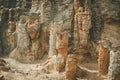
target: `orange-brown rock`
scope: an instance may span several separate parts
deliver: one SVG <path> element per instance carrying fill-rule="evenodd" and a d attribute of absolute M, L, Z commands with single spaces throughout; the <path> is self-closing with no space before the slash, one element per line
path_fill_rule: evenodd
<path fill-rule="evenodd" d="M 67 31 L 63 31 L 65 32 L 58 33 L 56 41 L 56 47 L 58 54 L 64 57 L 65 58 L 66 58 L 68 50 L 68 32 Z"/>
<path fill-rule="evenodd" d="M 60 72 L 64 70 L 67 56 L 68 48 L 68 32 L 64 31 L 65 32 L 58 33 L 56 41 L 56 48 L 58 56 L 57 57 L 57 70 Z"/>
<path fill-rule="evenodd" d="M 99 49 L 99 54 L 98 63 L 98 67 L 99 73 L 97 73 L 101 76 L 102 75 L 107 75 L 108 71 L 109 64 L 109 60 L 110 56 L 109 57 L 109 52 L 108 48 L 104 47 L 104 45 L 105 44 L 101 43 L 98 45 L 100 46 Z"/>
<path fill-rule="evenodd" d="M 84 1 L 86 2 L 82 4 L 86 5 L 84 6 L 82 6 L 78 3 L 82 3 L 83 2 L 81 2 L 78 0 L 74 0 L 74 5 L 75 13 L 75 17 L 74 21 L 75 25 L 74 29 L 75 31 L 75 39 L 77 39 L 76 46 L 77 45 L 79 45 L 77 43 L 81 43 L 79 44 L 86 47 L 88 43 L 89 35 L 89 31 L 91 27 L 90 15 L 90 11 L 91 10 L 87 9 L 87 5 L 85 4 L 87 4 L 87 0 Z"/>
<path fill-rule="evenodd" d="M 31 39 L 35 39 L 36 38 L 37 39 L 39 35 L 40 26 L 40 22 L 38 18 L 34 17 L 33 18 L 29 20 L 27 28 L 29 34 L 31 38 Z"/>
<path fill-rule="evenodd" d="M 65 80 L 74 80 L 75 78 L 76 70 L 77 68 L 75 59 L 75 55 L 71 54 L 69 54 L 67 58 L 65 69 Z"/>
<path fill-rule="evenodd" d="M 56 69 L 58 72 L 62 72 L 66 69 L 65 68 L 66 61 L 64 57 L 58 54 L 58 56 L 56 58 Z"/>

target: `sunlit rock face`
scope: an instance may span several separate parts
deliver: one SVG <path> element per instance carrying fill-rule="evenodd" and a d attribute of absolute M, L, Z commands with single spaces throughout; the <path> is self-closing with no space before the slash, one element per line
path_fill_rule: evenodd
<path fill-rule="evenodd" d="M 98 59 L 98 64 L 99 74 L 102 75 L 107 75 L 108 71 L 108 67 L 111 68 L 116 67 L 115 69 L 116 73 L 118 69 L 118 73 L 113 74 L 115 71 L 110 69 L 109 71 L 113 71 L 113 73 L 109 73 L 110 77 L 112 75 L 119 74 L 119 66 L 112 66 L 113 64 L 118 63 L 119 65 L 119 60 L 117 59 L 117 63 L 115 59 L 111 60 L 113 58 L 118 55 L 111 55 L 114 54 L 119 54 L 120 46 L 120 11 L 120 0 L 0 0 L 0 55 L 8 56 L 12 58 L 15 58 L 23 62 L 34 62 L 38 60 L 41 60 L 45 54 L 49 55 L 47 61 L 42 65 L 49 73 L 51 70 L 55 70 L 60 73 L 65 72 L 65 76 L 66 80 L 70 80 L 75 78 L 76 70 L 76 63 L 74 59 L 74 57 L 76 58 L 78 63 L 91 62 L 96 62 L 96 64 Z M 110 42 L 112 44 L 106 44 Z M 101 43 L 98 42 L 103 42 Z"/>
<path fill-rule="evenodd" d="M 41 26 L 40 25 L 39 17 L 36 15 L 30 16 L 26 16 L 24 15 L 20 17 L 20 21 L 19 21 L 16 29 L 17 39 L 17 45 L 15 49 L 14 48 L 13 52 L 11 52 L 10 56 L 13 57 L 17 57 L 17 58 L 25 60 L 27 62 L 31 62 L 32 60 L 32 62 L 38 59 L 38 58 L 42 58 L 43 56 L 44 51 L 43 53 L 42 50 L 42 46 L 40 40 L 41 42 L 40 37 L 40 33 L 39 31 Z M 17 54 L 18 54 L 20 55 L 18 56 L 13 56 Z"/>
<path fill-rule="evenodd" d="M 24 0 L 20 1 L 17 1 L 17 4 L 13 4 L 19 7 L 16 8 L 12 7 L 7 7 L 6 9 L 4 5 L 3 5 L 4 7 L 1 7 L 2 15 L 1 13 L 2 19 L 2 23 L 0 24 L 4 23 L 5 20 L 7 20 L 7 26 L 5 23 L 5 27 L 2 29 L 1 36 L 3 37 L 1 41 L 1 44 L 3 41 L 2 48 L 3 46 L 2 54 L 7 54 L 11 53 L 10 56 L 18 55 L 13 53 L 19 52 L 20 54 L 19 56 L 25 54 L 27 58 L 29 58 L 34 60 L 42 58 L 43 54 L 48 53 L 48 49 L 50 49 L 50 51 L 52 54 L 51 49 L 53 48 L 49 48 L 48 45 L 54 43 L 49 43 L 49 32 L 52 27 L 57 27 L 55 28 L 60 27 L 60 29 L 58 28 L 59 29 L 53 34 L 57 35 L 58 32 L 57 31 L 62 32 L 62 31 L 66 31 L 70 32 L 70 30 L 73 25 L 72 21 L 74 17 L 73 2 L 73 0 L 62 1 L 60 0 L 55 1 L 47 0 L 40 0 L 42 1 L 36 0 L 32 0 L 30 1 Z M 28 20 L 25 20 L 24 24 L 20 22 L 21 18 L 20 17 L 21 14 L 25 14 L 28 13 L 28 15 L 26 15 Z M 7 4 L 10 2 L 8 1 L 4 2 L 3 0 L 3 3 L 0 4 Z M 37 17 L 37 19 L 35 19 L 35 16 L 31 16 L 31 14 L 35 15 L 39 15 Z M 9 51 L 4 49 L 8 47 Z M 8 16 L 3 15 L 6 13 Z M 56 42 L 55 44 L 53 47 L 57 46 L 56 45 Z M 27 12 L 28 10 L 27 9 L 31 10 L 28 12 Z M 10 44 L 9 48 L 8 45 L 8 44 Z M 31 56 L 31 57 L 28 57 L 28 55 Z M 34 57 L 33 59 L 32 57 L 35 56 Z M 21 6 L 22 5 L 24 6 Z M 55 26 L 56 25 L 58 26 Z"/>
<path fill-rule="evenodd" d="M 77 50 L 76 52 L 81 55 L 84 54 L 90 54 L 90 56 L 95 57 L 97 58 L 98 54 L 97 45 L 99 40 L 104 40 L 104 39 L 109 41 L 112 43 L 112 47 L 119 49 L 119 44 L 120 46 L 119 39 L 120 41 L 119 30 L 119 20 L 120 22 L 119 16 L 120 10 L 118 10 L 120 1 L 118 0 L 112 1 L 114 0 L 108 0 L 104 1 L 104 0 L 99 1 L 93 0 L 65 0 L 67 1 L 59 0 L 29 0 L 31 1 L 26 0 L 18 1 L 13 3 L 9 0 L 4 1 L 2 0 L 0 4 L 3 5 L 0 9 L 0 22 L 1 30 L 0 28 L 1 42 L 1 50 L 2 54 L 8 54 L 11 52 L 20 44 L 17 39 L 19 39 L 19 34 L 18 34 L 16 29 L 19 29 L 19 25 L 20 17 L 21 14 L 28 16 L 28 20 L 26 22 L 25 32 L 27 36 L 28 40 L 26 41 L 28 42 L 21 46 L 23 46 L 26 44 L 28 44 L 25 48 L 29 46 L 28 53 L 36 59 L 40 59 L 46 53 L 50 54 L 48 55 L 58 54 L 56 50 L 56 42 L 57 38 L 56 38 L 58 33 L 66 31 L 68 32 L 68 48 L 69 48 L 68 52 L 71 52 L 71 44 L 73 44 L 72 46 Z M 21 52 L 25 49 L 20 48 L 23 50 L 20 50 Z M 37 17 L 35 20 L 35 15 L 37 15 Z M 26 35 L 22 34 L 21 37 Z M 14 8 L 16 4 L 17 8 Z M 36 45 L 39 47 L 34 47 Z M 14 4 L 13 6 L 11 5 Z"/>

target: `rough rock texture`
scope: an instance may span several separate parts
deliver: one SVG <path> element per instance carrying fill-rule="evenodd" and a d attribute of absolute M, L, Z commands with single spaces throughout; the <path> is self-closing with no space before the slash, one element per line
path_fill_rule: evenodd
<path fill-rule="evenodd" d="M 107 47 L 106 48 L 102 42 L 100 44 L 99 52 L 98 65 L 99 69 L 98 67 L 100 77 L 102 75 L 107 75 L 108 71 L 109 63 L 109 57 L 110 59 L 109 53 L 109 49 Z"/>
<path fill-rule="evenodd" d="M 23 55 L 27 54 L 28 51 L 29 53 L 29 49 L 28 49 L 30 46 L 30 40 L 26 29 L 27 25 L 27 23 L 28 17 L 26 16 L 21 16 L 21 18 L 18 24 L 17 31 L 16 29 L 17 35 L 17 47 L 19 51 L 20 54 Z"/>
<path fill-rule="evenodd" d="M 75 78 L 77 67 L 75 59 L 75 55 L 71 54 L 69 55 L 68 56 L 66 62 L 65 73 L 66 77 L 65 75 L 65 80 L 75 80 Z M 71 65 L 72 65 L 72 66 L 71 67 Z"/>
<path fill-rule="evenodd" d="M 43 45 L 42 44 L 42 39 L 40 35 L 40 32 L 39 31 L 41 26 L 40 25 L 39 17 L 37 15 L 27 16 L 23 16 L 25 15 L 21 16 L 20 21 L 18 23 L 16 31 L 17 37 L 17 48 L 16 46 L 15 50 L 12 51 L 10 55 L 12 57 L 17 54 L 18 54 L 20 55 L 15 57 L 21 57 L 21 59 L 26 60 L 26 63 L 28 60 L 28 62 L 37 60 L 38 58 L 42 58 L 45 50 L 43 49 L 47 46 Z M 17 50 L 19 51 L 16 51 Z M 19 53 L 16 53 L 17 52 Z"/>
<path fill-rule="evenodd" d="M 64 31 L 65 32 L 58 33 L 56 39 L 57 37 L 56 41 L 56 45 L 57 57 L 57 70 L 60 72 L 64 70 L 66 61 L 67 60 L 68 48 L 68 32 Z"/>
<path fill-rule="evenodd" d="M 120 75 L 120 51 L 117 51 L 114 50 L 110 51 L 110 64 L 109 68 L 108 79 L 111 80 L 119 80 L 120 78 L 119 73 Z"/>
<path fill-rule="evenodd" d="M 24 0 L 21 2 L 18 3 L 23 5 L 23 7 L 19 6 L 20 8 L 15 9 L 13 8 L 9 9 L 9 12 L 7 13 L 9 16 L 10 17 L 6 17 L 10 20 L 6 23 L 10 22 L 9 23 L 3 31 L 3 33 L 1 31 L 2 41 L 4 42 L 3 45 L 3 49 L 7 48 L 8 46 L 8 50 L 3 50 L 3 53 L 9 54 L 11 51 L 11 56 L 12 56 L 16 55 L 15 50 L 19 49 L 18 50 L 17 52 L 20 52 L 17 54 L 24 55 L 22 58 L 24 58 L 24 56 L 26 56 L 25 58 L 31 61 L 35 61 L 37 59 L 42 58 L 43 54 L 47 52 L 48 52 L 48 45 L 54 43 L 52 42 L 51 42 L 48 44 L 49 40 L 49 33 L 50 29 L 56 27 L 57 30 L 57 26 L 59 27 L 57 31 L 56 30 L 55 35 L 56 37 L 57 33 L 62 32 L 65 30 L 69 32 L 72 26 L 72 21 L 74 17 L 73 14 L 73 2 L 72 0 L 68 1 L 50 1 L 42 0 L 44 1 L 33 0 L 32 3 L 32 5 L 29 1 L 29 4 L 27 0 Z M 20 14 L 26 14 L 27 13 L 30 15 L 25 15 L 29 18 L 25 19 L 25 18 L 22 20 L 20 16 Z M 23 13 L 22 11 L 26 10 L 24 9 L 30 9 L 30 12 L 26 12 L 27 10 Z M 51 51 L 52 47 L 50 45 L 50 49 L 49 53 L 55 54 Z M 4 30 L 6 30 L 6 28 L 7 28 L 9 32 L 6 32 L 5 34 Z M 55 44 L 53 47 L 57 46 L 56 45 L 56 42 Z M 18 22 L 18 17 L 20 17 Z M 21 21 L 23 21 L 23 22 L 21 25 Z M 31 5 L 31 7 L 29 7 L 30 5 L 30 3 Z M 11 50 L 16 49 L 13 51 Z M 3 35 L 4 32 L 5 35 Z M 5 42 L 8 41 L 8 43 Z M 1 16 L 4 17 L 6 16 Z M 9 41 L 11 41 L 12 39 L 12 42 Z M 2 14 L 4 14 L 3 12 Z M 2 19 L 4 19 L 3 17 Z M 13 34 L 14 32 L 14 36 Z M 13 39 L 12 37 L 13 35 Z M 10 40 L 9 39 L 10 36 Z M 51 38 L 50 40 L 52 40 Z M 54 49 L 56 49 L 55 47 Z M 16 57 L 18 57 L 17 55 Z M 28 19 L 30 20 L 27 20 Z M 9 33 L 10 32 L 10 35 Z"/>
<path fill-rule="evenodd" d="M 76 54 L 77 62 L 80 63 L 93 61 L 96 62 L 99 57 L 99 64 L 103 64 L 102 68 L 99 68 L 100 74 L 106 74 L 107 74 L 107 69 L 109 65 L 109 51 L 116 49 L 118 52 L 120 49 L 120 35 L 119 37 L 120 31 L 119 33 L 120 27 L 120 0 L 16 0 L 0 0 L 0 51 L 1 55 L 10 55 L 10 57 L 13 57 L 18 58 L 24 62 L 33 62 L 37 60 L 43 58 L 44 54 L 48 53 L 48 60 L 44 63 L 46 63 L 46 66 L 52 66 L 57 67 L 58 71 L 60 72 L 64 71 L 66 63 L 66 58 L 68 54 Z M 98 42 L 103 40 L 107 40 L 106 41 L 111 43 L 111 48 L 106 44 L 102 44 L 99 49 L 99 47 Z M 102 58 L 106 57 L 104 58 L 106 58 L 105 60 L 106 64 L 102 63 L 101 62 Z M 101 69 L 105 69 L 105 73 L 104 72 L 104 71 L 101 73 Z M 19 16 L 24 15 L 23 18 Z M 100 55 L 97 54 L 99 53 Z"/>
<path fill-rule="evenodd" d="M 86 47 L 88 43 L 89 37 L 89 33 L 91 26 L 91 21 L 90 6 L 89 5 L 90 1 L 88 0 L 83 1 L 75 0 L 74 1 L 74 5 L 75 15 L 74 26 L 75 34 L 74 34 L 76 39 L 78 39 L 75 41 L 79 41 L 75 43 L 78 45 L 83 45 L 81 46 Z"/>

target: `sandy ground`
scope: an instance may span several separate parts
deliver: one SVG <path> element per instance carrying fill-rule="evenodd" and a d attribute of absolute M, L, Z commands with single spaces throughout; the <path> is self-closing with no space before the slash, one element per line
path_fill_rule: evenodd
<path fill-rule="evenodd" d="M 64 77 L 65 77 L 65 73 L 64 72 L 62 73 L 58 73 L 58 72 L 54 70 L 49 72 L 50 71 L 44 70 L 42 66 L 39 65 L 45 61 L 46 60 L 41 61 L 38 63 L 30 64 L 30 63 L 28 64 L 19 62 L 14 59 L 8 58 L 4 58 L 4 59 L 9 65 L 11 69 L 9 72 L 1 72 L 2 75 L 4 75 L 6 80 L 65 80 Z M 79 78 L 81 77 L 75 79 L 79 80 L 107 80 L 105 76 L 105 78 L 98 77 L 97 74 L 98 72 L 96 66 L 98 64 L 87 63 L 86 64 L 80 65 L 78 65 L 81 69 L 85 71 L 87 74 L 85 77 Z"/>
<path fill-rule="evenodd" d="M 9 58 L 5 58 L 4 60 L 8 63 L 11 69 L 11 71 L 7 72 L 2 72 L 0 73 L 4 75 L 6 80 L 64 80 L 61 78 L 63 78 L 62 74 L 64 75 L 64 73 L 60 73 L 56 72 L 58 71 L 53 71 L 49 72 L 44 70 L 42 66 L 40 66 L 40 63 L 30 64 L 21 63 L 13 59 Z"/>

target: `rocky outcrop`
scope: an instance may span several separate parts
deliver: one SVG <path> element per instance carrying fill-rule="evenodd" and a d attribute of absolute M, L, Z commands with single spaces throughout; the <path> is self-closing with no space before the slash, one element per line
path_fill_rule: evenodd
<path fill-rule="evenodd" d="M 85 54 L 83 53 L 90 53 L 89 57 L 93 56 L 92 57 L 91 59 L 92 59 L 97 56 L 101 57 L 98 55 L 99 51 L 102 52 L 102 51 L 99 50 L 98 45 L 99 40 L 105 40 L 112 43 L 111 47 L 116 48 L 119 50 L 119 44 L 120 36 L 118 36 L 119 32 L 120 31 L 116 31 L 119 29 L 119 15 L 117 15 L 120 11 L 116 9 L 120 8 L 119 7 L 118 5 L 120 1 L 119 0 L 115 1 L 106 0 L 105 3 L 103 0 L 101 1 L 97 1 L 93 0 L 89 1 L 85 0 L 86 1 L 80 0 L 74 0 L 75 17 L 74 22 L 74 26 L 75 30 L 74 32 L 75 44 L 79 45 L 78 44 L 84 36 L 84 40 L 88 40 L 88 44 L 86 48 L 82 47 L 82 44 L 78 46 L 77 46 L 76 50 L 77 48 L 76 55 L 77 53 L 77 57 L 79 53 L 81 53 L 80 55 L 81 57 L 77 58 L 83 61 L 87 60 L 88 56 L 86 59 L 83 55 Z M 106 54 L 106 64 L 109 64 L 109 50 L 111 50 L 111 48 L 107 47 Z M 79 26 L 83 25 L 81 24 L 82 21 L 88 24 L 85 25 L 91 25 L 88 27 L 83 27 L 82 31 L 79 31 Z M 87 17 L 85 21 L 82 18 L 82 14 L 80 17 L 80 13 L 84 12 L 84 11 L 88 14 L 88 19 Z M 108 71 L 107 69 L 109 65 L 106 65 L 107 68 L 105 69 Z M 103 50 L 104 55 L 105 58 L 105 54 Z M 84 44 L 87 42 L 82 43 Z M 83 37 L 81 36 L 84 35 Z M 85 31 L 83 30 L 85 29 Z M 86 33 L 84 32 L 86 31 Z M 88 36 L 87 34 L 88 32 Z M 78 24 L 80 25 L 77 25 Z M 87 32 L 86 30 L 87 29 Z"/>
<path fill-rule="evenodd" d="M 59 72 L 64 71 L 67 58 L 68 52 L 68 32 L 65 31 L 57 34 L 56 44 L 57 58 L 57 69 Z"/>
<path fill-rule="evenodd" d="M 27 53 L 25 52 L 29 52 L 30 40 L 28 34 L 26 30 L 28 17 L 26 16 L 21 16 L 21 18 L 18 24 L 17 31 L 16 29 L 17 35 L 17 48 L 18 48 L 21 55 L 23 55 Z"/>
<path fill-rule="evenodd" d="M 109 68 L 108 79 L 111 80 L 119 80 L 120 78 L 119 73 L 120 75 L 120 51 L 111 50 L 110 53 L 110 64 Z"/>
<path fill-rule="evenodd" d="M 104 41 L 105 42 L 100 42 L 99 46 L 100 44 L 99 49 L 99 53 L 98 64 L 99 76 L 103 75 L 107 75 L 108 74 L 108 70 L 110 59 L 109 51 L 108 47 L 105 46 L 111 46 L 104 43 L 108 43 Z"/>
<path fill-rule="evenodd" d="M 119 7 L 120 0 L 66 0 L 22 0 L 17 2 L 17 10 L 12 7 L 16 5 L 16 1 L 13 3 L 15 3 L 13 6 L 8 4 L 12 4 L 10 0 L 1 0 L 0 4 L 3 5 L 0 9 L 0 28 L 1 26 L 0 33 L 0 50 L 2 54 L 10 54 L 11 57 L 16 57 L 25 62 L 29 62 L 37 60 L 42 58 L 44 54 L 48 53 L 49 57 L 47 63 L 46 61 L 47 66 L 52 66 L 56 67 L 59 72 L 65 71 L 65 66 L 68 62 L 67 57 L 68 54 L 76 54 L 77 61 L 80 63 L 85 62 L 90 62 L 93 58 L 94 62 L 96 62 L 98 58 L 99 70 L 100 75 L 102 75 L 107 74 L 109 63 L 109 52 L 112 48 L 116 48 L 118 52 L 120 49 L 120 38 L 119 34 L 120 26 L 119 28 L 120 22 L 120 9 L 119 11 L 120 5 Z M 104 40 L 107 42 L 111 42 L 111 48 L 105 43 L 100 43 L 100 47 L 98 46 L 98 42 Z M 22 19 L 18 17 L 22 14 L 26 15 L 22 18 Z M 8 6 L 10 6 L 11 10 Z"/>
<path fill-rule="evenodd" d="M 78 39 L 75 41 L 77 45 L 79 45 L 77 44 L 84 46 L 82 47 L 86 47 L 88 43 L 89 37 L 89 33 L 91 26 L 91 14 L 89 6 L 90 7 L 89 5 L 90 1 L 86 0 L 84 1 L 74 0 L 74 8 L 75 12 L 75 16 L 74 20 L 75 18 L 74 23 L 75 23 L 74 26 L 75 33 L 74 36 L 75 34 L 75 39 Z M 79 42 L 76 42 L 77 41 Z"/>
<path fill-rule="evenodd" d="M 66 62 L 65 73 L 66 77 L 65 75 L 65 80 L 75 80 L 75 76 L 77 71 L 77 67 L 75 59 L 75 55 L 73 54 L 69 54 L 71 55 L 68 55 Z M 71 67 L 71 65 L 72 65 L 72 66 Z"/>
<path fill-rule="evenodd" d="M 40 33 L 39 31 L 41 26 L 40 25 L 39 17 L 37 15 L 29 16 L 23 16 L 25 15 L 21 16 L 21 18 L 19 22 L 16 30 L 17 36 L 17 46 L 13 52 L 12 51 L 10 55 L 11 57 L 17 54 L 19 54 L 19 56 L 15 56 L 17 57 L 21 57 L 20 56 L 20 54 L 22 59 L 30 62 L 30 61 L 34 61 L 38 59 L 38 58 L 42 58 L 44 53 L 44 49 L 43 51 L 42 46 L 45 46 L 40 44 L 43 44 L 39 41 L 41 40 L 40 37 Z M 17 52 L 19 53 L 16 53 Z"/>

